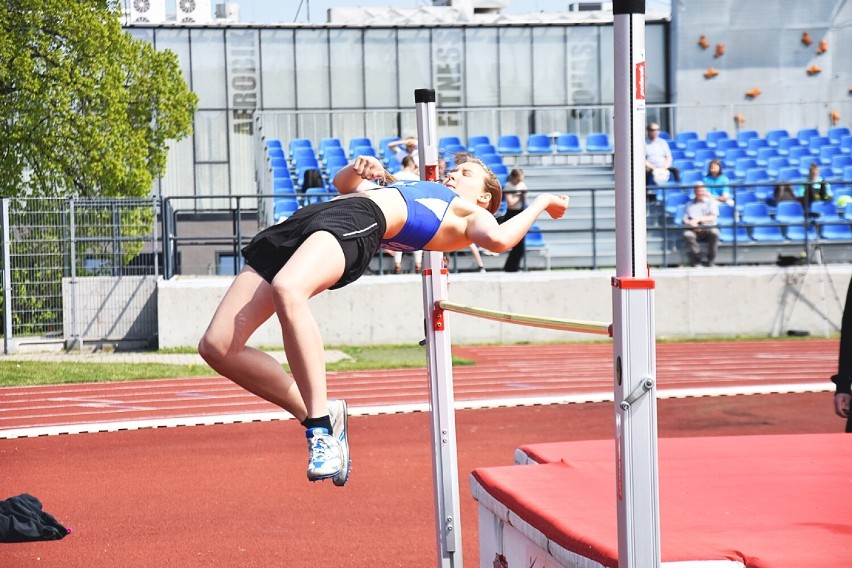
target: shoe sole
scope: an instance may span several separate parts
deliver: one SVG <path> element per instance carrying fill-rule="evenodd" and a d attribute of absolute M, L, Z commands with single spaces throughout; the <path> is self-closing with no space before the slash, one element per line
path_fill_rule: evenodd
<path fill-rule="evenodd" d="M 340 471 L 332 477 L 334 485 L 341 487 L 347 482 L 350 474 L 351 466 L 351 461 L 349 457 L 348 424 L 348 407 L 345 401 L 339 400 L 343 408 L 342 418 L 343 426 L 343 433 L 345 433 L 345 438 L 343 441 L 338 437 L 345 454 L 342 458 L 342 466 Z M 337 432 L 333 433 L 337 438 Z"/>

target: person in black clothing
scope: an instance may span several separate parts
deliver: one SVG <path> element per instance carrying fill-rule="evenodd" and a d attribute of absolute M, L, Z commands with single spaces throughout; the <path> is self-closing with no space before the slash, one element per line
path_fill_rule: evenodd
<path fill-rule="evenodd" d="M 838 367 L 838 373 L 830 379 L 836 384 L 836 391 L 834 399 L 835 414 L 847 420 L 846 433 L 852 433 L 852 412 L 850 412 L 850 403 L 852 403 L 852 280 L 850 280 L 842 319 Z"/>
<path fill-rule="evenodd" d="M 511 170 L 503 189 L 503 193 L 507 206 L 506 214 L 497 219 L 499 223 L 503 223 L 514 217 L 523 211 L 526 206 L 526 196 L 528 189 L 524 181 L 524 173 L 520 168 Z M 520 270 L 521 264 L 525 254 L 525 244 L 523 239 L 510 250 L 504 266 L 504 272 L 516 272 Z"/>

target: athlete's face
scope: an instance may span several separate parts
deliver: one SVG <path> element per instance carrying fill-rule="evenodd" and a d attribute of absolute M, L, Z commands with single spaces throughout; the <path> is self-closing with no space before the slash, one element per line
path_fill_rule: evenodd
<path fill-rule="evenodd" d="M 463 198 L 476 203 L 486 208 L 491 197 L 485 189 L 486 173 L 482 166 L 474 162 L 464 162 L 458 165 L 447 175 L 446 185 L 452 189 Z"/>

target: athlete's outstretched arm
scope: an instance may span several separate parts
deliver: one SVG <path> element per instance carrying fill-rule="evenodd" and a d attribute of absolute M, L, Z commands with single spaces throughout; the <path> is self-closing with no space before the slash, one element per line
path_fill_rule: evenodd
<path fill-rule="evenodd" d="M 566 195 L 541 194 L 523 211 L 502 224 L 498 224 L 495 218 L 485 211 L 479 212 L 469 217 L 466 237 L 476 244 L 495 252 L 504 252 L 519 243 L 524 237 L 541 213 L 546 212 L 553 218 L 557 219 L 563 216 L 568 207 L 569 199 Z"/>
<path fill-rule="evenodd" d="M 382 163 L 377 158 L 370 156 L 360 156 L 351 163 L 340 170 L 336 175 L 334 179 L 334 184 L 342 195 L 344 194 L 363 191 L 374 188 L 379 186 L 379 184 L 364 184 L 365 180 L 369 182 L 380 180 L 385 180 L 385 182 L 395 181 L 392 175 L 386 171 Z"/>

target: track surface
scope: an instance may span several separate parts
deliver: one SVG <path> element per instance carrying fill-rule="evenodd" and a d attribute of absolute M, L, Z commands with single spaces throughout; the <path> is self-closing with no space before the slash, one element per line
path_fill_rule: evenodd
<path fill-rule="evenodd" d="M 402 413 L 427 401 L 423 370 L 336 374 L 330 377 L 330 393 L 348 398 L 355 414 L 350 421 L 353 461 L 353 476 L 345 488 L 304 480 L 305 444 L 300 427 L 292 421 L 250 421 L 275 409 L 256 402 L 221 378 L 0 390 L 0 449 L 0 499 L 27 491 L 43 501 L 45 509 L 75 531 L 63 541 L 0 546 L 0 566 L 5 568 L 54 567 L 314 567 L 432 566 L 436 565 L 429 420 L 427 412 Z M 603 344 L 457 348 L 456 354 L 476 360 L 476 366 L 455 369 L 456 400 L 463 407 L 501 406 L 511 399 L 531 405 L 457 412 L 464 565 L 478 566 L 476 507 L 469 492 L 468 473 L 477 467 L 512 463 L 516 446 L 553 441 L 613 438 L 613 403 L 537 404 L 533 401 L 592 400 L 611 392 L 611 346 Z M 659 436 L 683 436 L 840 432 L 844 423 L 833 415 L 829 378 L 836 368 L 837 340 L 667 344 L 657 345 Z M 81 423 L 172 419 L 192 423 L 192 414 L 229 414 L 246 413 L 246 422 L 182 428 L 147 428 L 89 434 L 20 437 L 43 428 L 71 431 Z M 796 392 L 792 394 L 696 397 L 709 392 L 741 392 L 743 387 L 754 392 Z"/>

